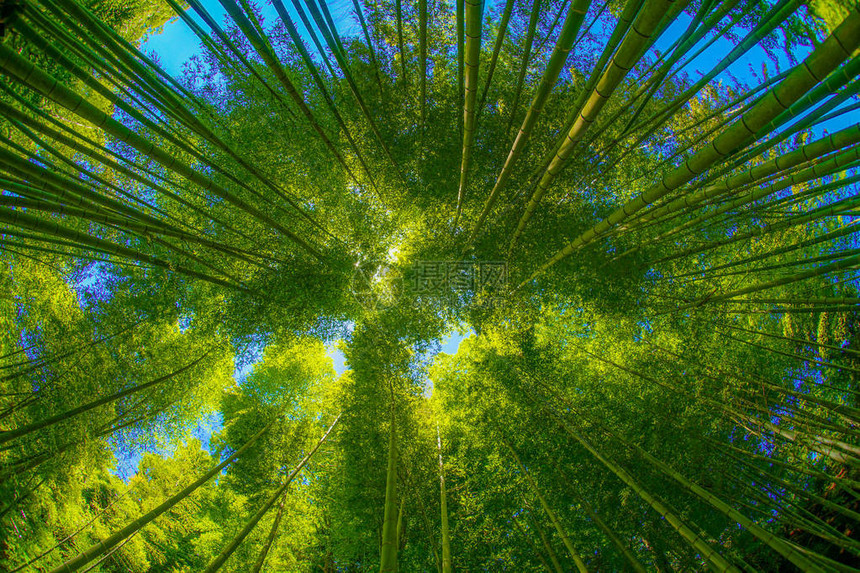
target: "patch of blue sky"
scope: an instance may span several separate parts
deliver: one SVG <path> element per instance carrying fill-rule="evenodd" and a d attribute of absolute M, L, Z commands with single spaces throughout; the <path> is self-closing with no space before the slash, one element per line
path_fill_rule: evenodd
<path fill-rule="evenodd" d="M 103 303 L 111 300 L 116 284 L 122 280 L 115 273 L 115 268 L 113 264 L 102 261 L 94 261 L 81 267 L 71 274 L 69 285 L 76 293 L 78 302 L 82 309 L 87 309 L 94 303 Z"/>
<path fill-rule="evenodd" d="M 781 46 L 767 50 L 760 44 L 756 44 L 719 74 L 715 78 L 717 85 L 733 85 L 739 82 L 748 87 L 756 87 L 771 77 L 789 69 L 806 58 L 814 50 L 810 45 L 794 45 L 790 57 Z M 684 67 L 678 72 L 687 74 L 693 79 L 697 79 L 716 67 L 735 46 L 735 42 L 723 37 L 714 42 L 709 49 L 703 51 L 694 58 L 686 61 Z M 809 130 L 816 139 L 827 133 L 847 127 L 857 122 L 860 117 L 860 112 L 854 111 L 813 125 Z M 682 14 L 655 43 L 654 49 L 662 51 L 669 49 L 674 41 L 685 31 L 691 19 L 689 15 Z M 805 118 L 821 104 L 817 104 L 781 126 L 778 131 L 786 130 Z M 836 107 L 834 111 L 847 109 L 857 101 L 855 97 Z M 778 30 L 770 35 L 779 38 L 781 44 L 785 44 L 783 32 Z M 744 35 L 746 31 L 736 30 L 739 35 Z"/>
<path fill-rule="evenodd" d="M 178 319 L 178 327 L 181 333 L 184 333 L 191 325 L 193 321 L 193 314 L 186 312 L 180 312 Z"/>
<path fill-rule="evenodd" d="M 634 341 L 638 342 L 641 341 L 642 337 L 653 332 L 653 328 L 651 322 L 647 319 L 643 319 L 637 323 L 637 328 L 634 334 Z"/>
<path fill-rule="evenodd" d="M 178 76 L 182 73 L 184 65 L 194 56 L 199 54 L 202 48 L 200 40 L 190 28 L 177 16 L 164 25 L 160 34 L 153 34 L 145 40 L 142 46 L 143 51 L 155 53 L 162 68 L 173 76 Z M 350 0 L 332 0 L 327 3 L 338 32 L 343 37 L 355 37 L 360 29 Z M 281 21 L 271 1 L 256 2 L 259 7 L 264 29 L 268 30 L 281 25 Z M 221 24 L 235 25 L 226 13 L 218 0 L 202 0 L 202 5 L 215 21 Z M 290 2 L 284 2 L 288 12 L 295 23 L 312 56 L 319 56 L 306 29 L 302 25 L 294 8 Z M 206 31 L 211 31 L 194 10 L 189 9 L 186 13 Z"/>
<path fill-rule="evenodd" d="M 440 352 L 450 355 L 457 355 L 462 341 L 475 335 L 474 330 L 470 327 L 458 326 L 439 341 L 439 344 L 432 350 L 425 355 L 424 359 L 427 364 L 432 364 Z M 429 399 L 432 395 L 433 389 L 433 381 L 426 375 L 423 381 L 424 391 L 424 396 Z"/>
<path fill-rule="evenodd" d="M 241 385 L 245 380 L 248 374 L 252 371 L 254 366 L 262 360 L 267 341 L 264 336 L 254 336 L 238 345 L 238 349 L 234 358 L 234 372 L 233 376 L 237 383 Z"/>
<path fill-rule="evenodd" d="M 195 426 L 191 428 L 186 439 L 168 444 L 160 443 L 155 440 L 148 440 L 139 443 L 111 436 L 107 441 L 116 458 L 116 465 L 110 472 L 126 482 L 137 473 L 141 461 L 144 455 L 149 453 L 164 457 L 173 456 L 180 445 L 186 446 L 191 439 L 197 440 L 201 443 L 201 447 L 212 455 L 216 453 L 213 449 L 211 443 L 211 436 L 223 430 L 223 419 L 221 413 L 216 411 L 204 415 L 197 420 Z"/>
<path fill-rule="evenodd" d="M 348 370 L 345 356 L 339 346 L 338 342 L 334 342 L 326 345 L 326 352 L 328 357 L 331 358 L 335 372 L 339 376 L 343 375 L 346 370 Z"/>
<path fill-rule="evenodd" d="M 795 63 L 782 48 L 767 50 L 760 43 L 755 45 L 714 78 L 722 84 L 734 84 L 736 79 L 746 83 L 747 87 L 754 87 L 762 83 L 765 79 L 788 69 L 804 59 L 812 52 L 812 46 L 795 46 L 792 53 Z M 720 64 L 735 47 L 736 42 L 723 36 L 715 41 L 708 49 L 702 51 L 694 58 L 685 60 L 686 65 L 679 71 L 701 77 Z M 654 44 L 654 49 L 664 52 L 685 32 L 692 19 L 688 14 L 681 14 Z M 748 31 L 737 27 L 732 30 L 740 36 L 745 36 Z M 780 37 L 784 44 L 784 37 L 781 31 L 771 33 Z M 709 32 L 699 45 L 714 35 Z"/>

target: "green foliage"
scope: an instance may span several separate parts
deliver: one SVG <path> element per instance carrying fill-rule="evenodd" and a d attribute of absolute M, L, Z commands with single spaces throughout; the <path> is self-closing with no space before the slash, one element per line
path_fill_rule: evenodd
<path fill-rule="evenodd" d="M 490 82 L 486 82 L 504 7 L 469 5 L 461 47 L 456 2 L 412 2 L 361 2 L 362 35 L 340 37 L 326 5 L 295 2 L 327 48 L 308 56 L 294 44 L 289 22 L 267 21 L 253 2 L 221 0 L 229 15 L 222 23 L 202 3 L 90 1 L 39 0 L 12 14 L 0 50 L 0 286 L 0 569 L 184 572 L 215 570 L 218 556 L 232 546 L 222 571 L 539 571 L 851 570 L 859 565 L 860 411 L 856 221 L 859 130 L 843 117 L 856 101 L 860 10 L 851 2 L 815 0 L 799 11 L 793 2 L 513 2 Z M 179 79 L 170 78 L 132 45 L 167 22 L 176 12 L 203 43 Z M 719 68 L 698 70 L 697 50 L 715 52 L 718 41 L 741 47 L 726 63 L 757 47 L 779 67 L 781 49 L 794 67 L 778 78 L 767 68 L 738 80 Z M 492 286 L 454 276 L 438 289 L 422 262 L 467 268 L 505 259 L 508 284 Z M 469 332 L 454 355 L 439 353 L 440 341 L 454 331 Z M 327 348 L 341 349 L 349 370 L 337 376 Z M 142 454 L 132 476 L 118 477 L 134 453 Z"/>

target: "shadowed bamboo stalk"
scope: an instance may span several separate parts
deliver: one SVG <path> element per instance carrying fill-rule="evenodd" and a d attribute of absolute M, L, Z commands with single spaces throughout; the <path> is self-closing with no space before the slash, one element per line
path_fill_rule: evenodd
<path fill-rule="evenodd" d="M 38 218 L 23 211 L 7 209 L 0 207 L 0 222 L 4 222 L 14 227 L 26 229 L 59 237 L 97 251 L 112 255 L 126 258 L 186 275 L 228 288 L 251 292 L 244 287 L 195 270 L 153 257 L 145 253 L 62 226 L 54 221 Z M 17 234 L 16 229 L 9 229 L 6 233 Z"/>
<path fill-rule="evenodd" d="M 428 0 L 418 0 L 419 14 L 419 75 L 420 87 L 419 91 L 420 107 L 420 128 L 422 133 L 426 126 L 427 88 L 427 66 L 428 44 L 427 32 L 428 20 L 428 8 L 427 4 Z"/>
<path fill-rule="evenodd" d="M 624 483 L 634 491 L 639 497 L 664 518 L 669 525 L 686 541 L 690 544 L 714 570 L 724 572 L 740 573 L 739 569 L 720 556 L 714 548 L 698 535 L 662 501 L 645 489 L 622 467 L 599 452 L 589 441 L 569 427 L 568 423 L 559 421 L 560 427 L 582 445 Z"/>
<path fill-rule="evenodd" d="M 666 475 L 703 500 L 716 510 L 736 522 L 769 547 L 803 571 L 823 571 L 806 557 L 791 547 L 780 537 L 771 532 L 765 530 L 753 521 L 710 492 L 688 479 L 679 472 L 641 448 L 637 445 L 623 438 L 616 433 L 603 428 L 618 441 L 634 451 L 653 465 Z"/>
<path fill-rule="evenodd" d="M 374 73 L 377 81 L 380 97 L 384 96 L 381 78 L 379 72 L 380 67 L 376 57 L 376 50 L 369 34 L 366 22 L 359 0 L 352 0 L 355 12 L 358 17 L 359 21 L 368 49 L 370 56 L 370 62 L 374 70 Z"/>
<path fill-rule="evenodd" d="M 143 82 L 151 86 L 152 96 L 151 101 L 168 115 L 172 115 L 204 139 L 224 151 L 244 169 L 260 181 L 299 214 L 301 218 L 328 236 L 333 236 L 297 204 L 295 199 L 275 184 L 256 166 L 252 165 L 219 137 L 214 132 L 199 115 L 195 115 L 175 92 L 163 82 L 175 85 L 176 81 L 162 73 L 159 68 L 131 46 L 124 43 L 125 49 L 114 50 L 129 66 L 130 85 L 137 88 Z M 213 163 L 196 148 L 166 132 L 141 115 L 138 111 L 126 105 L 109 91 L 105 92 L 94 78 L 79 70 L 75 75 L 96 89 L 101 95 L 120 107 L 155 131 L 182 148 L 203 163 L 220 173 L 258 198 L 271 203 L 276 208 L 282 208 L 257 192 L 241 178 L 217 164 Z M 85 9 L 72 3 L 68 6 L 72 14 L 84 21 L 89 23 L 89 27 L 106 46 L 114 44 L 111 39 L 115 34 L 99 22 Z M 60 54 L 49 52 L 57 59 L 66 62 L 67 68 L 71 63 Z M 152 69 L 166 79 L 162 81 L 148 72 Z M 139 64 L 138 60 L 143 61 L 147 66 Z M 180 15 L 186 16 L 180 9 Z"/>
<path fill-rule="evenodd" d="M 550 573 L 553 571 L 549 564 L 544 557 L 539 548 L 530 535 L 520 525 L 516 516 L 512 516 L 511 521 L 520 533 L 529 543 L 535 555 L 540 561 L 546 570 Z M 559 565 L 555 569 L 556 573 L 563 573 Z"/>
<path fill-rule="evenodd" d="M 389 446 L 386 477 L 385 500 L 380 561 L 380 573 L 396 573 L 398 568 L 397 521 L 398 516 L 397 505 L 397 447 L 396 424 L 393 404 L 392 402 L 391 417 L 391 423 L 389 439 Z"/>
<path fill-rule="evenodd" d="M 365 118 L 380 148 L 396 170 L 398 176 L 402 178 L 399 165 L 392 154 L 381 133 L 375 120 L 374 115 L 368 107 L 364 100 L 352 74 L 345 55 L 338 46 L 339 38 L 336 30 L 330 30 L 326 24 L 322 12 L 317 6 L 315 0 L 306 0 L 307 5 L 329 48 L 335 57 L 354 99 Z M 219 0 L 223 2 L 233 0 Z"/>
<path fill-rule="evenodd" d="M 73 409 L 15 429 L 0 432 L 0 444 L 19 438 L 57 423 L 65 421 L 103 405 L 114 402 L 122 398 L 142 391 L 164 382 L 194 367 L 212 352 L 208 351 L 200 357 L 188 364 L 166 375 L 93 401 Z"/>
<path fill-rule="evenodd" d="M 573 494 L 574 497 L 584 510 L 589 517 L 606 536 L 624 557 L 632 570 L 638 573 L 646 573 L 646 569 L 622 540 L 596 512 L 592 506 L 587 501 L 577 494 Z M 567 475 L 562 469 L 554 460 L 550 460 L 553 465 L 560 474 L 569 492 L 573 492 L 574 487 Z"/>
<path fill-rule="evenodd" d="M 500 52 L 506 35 L 507 29 L 513 10 L 514 4 L 514 0 L 506 0 L 505 7 L 500 21 L 491 59 L 487 72 L 483 90 L 477 108 L 477 114 L 480 115 L 485 105 L 487 96 L 495 70 Z"/>
<path fill-rule="evenodd" d="M 537 517 L 528 505 L 523 498 L 523 504 L 527 507 L 531 523 L 538 534 L 556 573 L 563 573 L 563 569 L 559 560 L 558 556 L 553 547 L 551 541 L 548 537 L 544 529 L 541 525 Z"/>
<path fill-rule="evenodd" d="M 372 173 L 358 147 L 347 125 L 339 111 L 316 66 L 307 50 L 295 25 L 281 0 L 272 0 L 275 9 L 284 24 L 293 43 L 310 73 L 316 85 L 323 97 L 330 111 L 331 111 L 348 141 L 371 184 L 375 189 L 375 184 Z"/>
<path fill-rule="evenodd" d="M 437 442 L 439 466 L 440 490 L 441 520 L 442 542 L 442 573 L 452 573 L 452 556 L 450 542 L 450 534 L 447 505 L 447 495 L 445 483 L 445 477 L 442 450 L 441 436 L 437 423 Z"/>
<path fill-rule="evenodd" d="M 525 79 L 532 54 L 532 49 L 534 37 L 541 9 L 541 0 L 532 0 L 531 9 L 529 15 L 529 20 L 524 43 L 519 73 L 514 94 L 513 102 L 511 106 L 511 114 L 505 132 L 505 140 L 507 140 L 508 134 L 517 116 L 517 109 L 520 99 Z"/>

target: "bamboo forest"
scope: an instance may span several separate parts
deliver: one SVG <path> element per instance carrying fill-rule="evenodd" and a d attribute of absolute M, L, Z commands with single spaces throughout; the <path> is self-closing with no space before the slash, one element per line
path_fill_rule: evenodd
<path fill-rule="evenodd" d="M 860 562 L 860 3 L 846 0 L 0 0 L 0 571 L 62 573 L 325 572 L 855 572 Z"/>

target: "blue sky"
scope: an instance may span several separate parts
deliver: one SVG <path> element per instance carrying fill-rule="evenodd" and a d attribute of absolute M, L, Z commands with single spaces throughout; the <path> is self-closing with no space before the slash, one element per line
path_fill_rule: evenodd
<path fill-rule="evenodd" d="M 152 35 L 143 42 L 142 51 L 153 51 L 157 54 L 162 67 L 175 77 L 181 73 L 183 64 L 200 51 L 200 40 L 177 16 L 163 26 L 161 33 Z M 353 13 L 353 7 L 350 0 L 329 0 L 327 4 L 340 34 L 344 36 L 358 35 L 360 29 Z M 271 2 L 257 2 L 261 6 L 264 27 L 268 29 L 281 22 Z M 223 25 L 226 13 L 218 0 L 202 0 L 202 4 L 218 23 Z M 284 3 L 307 44 L 311 44 L 310 40 L 290 2 L 285 0 Z M 191 9 L 188 12 L 205 30 L 209 30 Z M 313 53 L 313 46 L 309 45 L 309 50 Z"/>

